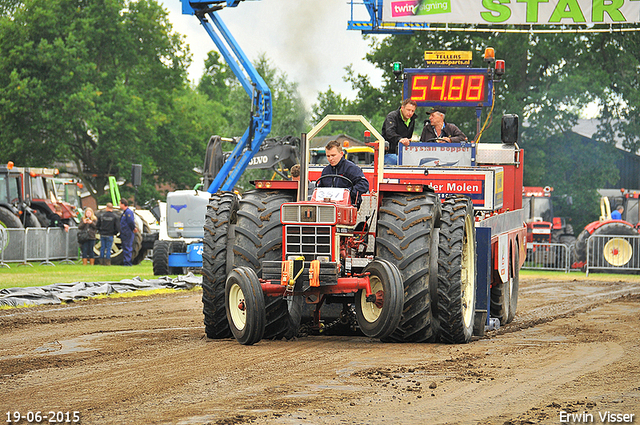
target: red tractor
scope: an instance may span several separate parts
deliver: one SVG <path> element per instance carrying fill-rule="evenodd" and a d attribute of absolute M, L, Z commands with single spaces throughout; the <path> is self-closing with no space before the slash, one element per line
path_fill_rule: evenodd
<path fill-rule="evenodd" d="M 516 312 L 519 270 L 524 258 L 526 231 L 519 189 L 510 192 L 507 188 L 521 186 L 523 152 L 512 145 L 484 145 L 477 154 L 489 162 L 498 146 L 502 153 L 507 152 L 499 167 L 489 163 L 467 168 L 382 167 L 377 146 L 381 138 L 375 129 L 367 127 L 376 137 L 376 163 L 363 169 L 372 187 L 358 209 L 349 204 L 343 189 L 317 188 L 311 200 L 295 195 L 307 192 L 308 181 L 319 179 L 322 167 L 310 166 L 300 184 L 289 181 L 256 181 L 256 189 L 239 197 L 232 193 L 213 194 L 207 213 L 203 259 L 203 300 L 207 335 L 213 339 L 234 335 L 241 344 L 252 344 L 263 338 L 293 337 L 297 334 L 301 319 L 311 306 L 310 330 L 322 331 L 325 324 L 322 320 L 323 307 L 333 304 L 342 306 L 343 318 L 355 313 L 355 321 L 364 335 L 389 341 L 441 341 L 449 343 L 469 342 L 474 332 L 483 333 L 487 315 L 506 323 L 512 320 Z M 476 231 L 485 234 L 483 248 L 476 248 Z M 487 257 L 482 263 L 475 258 L 481 254 Z M 458 190 L 468 193 L 450 193 Z"/>
<path fill-rule="evenodd" d="M 525 211 L 527 230 L 528 260 L 533 263 L 542 263 L 548 266 L 562 268 L 566 267 L 566 257 L 569 252 L 569 263 L 573 262 L 572 256 L 575 239 L 572 227 L 564 217 L 554 217 L 552 197 L 553 188 L 547 186 L 543 187 L 523 187 L 523 207 Z M 551 246 L 546 244 L 564 244 L 567 249 L 561 249 L 556 245 Z"/>
<path fill-rule="evenodd" d="M 523 187 L 523 209 L 525 210 L 527 227 L 527 243 L 560 243 L 568 245 L 572 244 L 575 240 L 573 228 L 564 217 L 554 217 L 552 198 L 553 188 L 547 186 L 543 187 Z"/>
<path fill-rule="evenodd" d="M 440 143 L 429 141 L 399 148 L 399 166 L 383 166 L 383 138 L 362 116 L 327 116 L 302 139 L 301 152 L 305 152 L 300 181 L 255 181 L 256 189 L 239 196 L 227 191 L 214 194 L 207 208 L 203 254 L 203 309 L 206 334 L 211 338 L 235 337 L 241 344 L 250 345 L 262 340 L 297 336 L 303 317 L 307 330 L 321 332 L 327 327 L 326 310 L 333 306 L 340 306 L 340 319 L 351 324 L 365 335 L 385 341 L 467 343 L 474 334 L 482 335 L 492 318 L 504 323 L 512 321 L 517 307 L 519 271 L 524 260 L 526 237 L 522 199 L 523 152 L 517 145 L 518 125 L 516 116 L 503 116 L 503 143 Z M 361 122 L 373 139 L 374 164 L 361 166 L 370 188 L 358 208 L 350 204 L 344 189 L 316 188 L 311 199 L 307 200 L 309 182 L 318 180 L 324 167 L 309 165 L 307 143 L 331 121 Z M 457 106 L 492 105 L 493 82 L 505 65 L 498 63 L 495 69 L 435 69 L 404 70 L 405 96 L 431 98 L 426 81 L 433 77 L 434 95 L 450 92 Z M 421 165 L 422 160 L 441 156 L 457 166 Z M 433 101 L 421 100 L 418 106 L 433 106 Z"/>
<path fill-rule="evenodd" d="M 578 236 L 575 243 L 576 261 L 571 267 L 580 269 L 586 265 L 589 240 L 593 235 L 608 236 L 613 238 L 603 238 L 603 243 L 593 244 L 589 252 L 589 263 L 594 264 L 598 263 L 607 267 L 625 267 L 633 261 L 637 264 L 637 255 L 634 251 L 634 245 L 624 238 L 624 236 L 637 236 L 640 225 L 639 200 L 640 192 L 623 189 L 618 190 L 600 190 L 602 195 L 600 204 L 601 214 L 598 221 L 593 222 L 586 226 Z M 611 213 L 612 209 L 620 205 L 624 207 L 621 219 L 612 219 Z M 619 239 L 613 236 L 621 236 Z"/>
<path fill-rule="evenodd" d="M 55 179 L 58 174 L 58 169 L 40 168 L 30 167 L 26 168 L 14 166 L 13 161 L 5 165 L 0 165 L 0 225 L 9 228 L 38 227 L 49 227 L 49 218 L 54 212 L 55 205 L 59 205 L 62 210 L 62 219 L 70 225 L 77 221 L 77 211 L 75 207 L 67 202 L 62 201 L 58 198 L 56 190 Z"/>

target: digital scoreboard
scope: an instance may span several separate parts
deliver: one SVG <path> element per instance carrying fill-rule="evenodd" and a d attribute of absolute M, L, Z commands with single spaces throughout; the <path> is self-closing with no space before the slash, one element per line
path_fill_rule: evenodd
<path fill-rule="evenodd" d="M 424 68 L 422 69 L 404 69 L 405 74 L 403 90 L 403 98 L 409 98 L 416 101 L 419 107 L 438 106 L 490 106 L 492 101 L 492 92 L 493 82 L 486 69 L 458 68 Z"/>

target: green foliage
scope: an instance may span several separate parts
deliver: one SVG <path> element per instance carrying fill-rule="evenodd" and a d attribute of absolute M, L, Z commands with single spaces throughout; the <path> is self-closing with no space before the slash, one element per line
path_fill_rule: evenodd
<path fill-rule="evenodd" d="M 210 108 L 207 99 L 191 93 L 185 81 L 189 54 L 182 37 L 173 32 L 165 11 L 154 0 L 126 1 L 120 0 L 79 1 L 63 0 L 27 0 L 17 5 L 11 16 L 0 17 L 0 116 L 0 150 L 5 158 L 26 166 L 50 166 L 55 162 L 73 162 L 76 174 L 94 194 L 101 195 L 109 175 L 130 179 L 131 163 L 142 163 L 144 179 L 140 192 L 148 196 L 155 195 L 155 183 L 171 183 L 181 186 L 193 186 L 197 176 L 190 169 L 200 164 L 210 124 L 194 126 L 190 121 L 199 121 Z M 180 164 L 176 164 L 176 153 L 180 153 Z"/>
<path fill-rule="evenodd" d="M 198 92 L 205 96 L 212 102 L 223 105 L 220 111 L 226 122 L 224 126 L 215 127 L 212 133 L 225 137 L 241 137 L 250 125 L 251 99 L 229 68 L 225 63 L 221 62 L 221 56 L 213 51 L 208 54 L 205 64 L 205 71 L 197 87 Z M 298 91 L 297 83 L 289 81 L 287 75 L 275 68 L 263 53 L 254 64 L 257 72 L 261 75 L 271 92 L 273 117 L 271 131 L 268 137 L 298 136 L 308 128 L 307 119 L 308 114 Z M 246 170 L 237 184 L 237 189 L 244 191 L 254 188 L 250 181 L 258 179 L 270 179 L 274 177 L 274 171 L 270 170 Z M 228 143 L 224 150 L 229 151 L 234 147 Z"/>

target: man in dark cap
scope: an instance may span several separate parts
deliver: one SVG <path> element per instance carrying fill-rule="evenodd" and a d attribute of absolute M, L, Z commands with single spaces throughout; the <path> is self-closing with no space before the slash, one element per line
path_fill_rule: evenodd
<path fill-rule="evenodd" d="M 446 110 L 442 107 L 436 106 L 427 111 L 429 118 L 425 123 L 420 139 L 420 142 L 434 141 L 440 143 L 457 143 L 468 140 L 465 135 L 456 125 L 445 122 L 445 116 Z"/>

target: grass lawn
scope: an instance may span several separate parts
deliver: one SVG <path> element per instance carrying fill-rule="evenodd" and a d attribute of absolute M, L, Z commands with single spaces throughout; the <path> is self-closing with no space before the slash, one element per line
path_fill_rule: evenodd
<path fill-rule="evenodd" d="M 560 271 L 556 271 L 534 270 L 528 269 L 526 270 L 521 270 L 520 273 L 521 278 L 532 279 L 537 279 L 556 280 L 560 282 L 565 281 L 574 281 L 572 280 L 583 281 L 588 280 L 606 282 L 640 282 L 640 275 L 634 274 L 623 274 L 601 273 L 590 272 L 588 277 L 583 271 L 574 271 L 567 273 Z"/>
<path fill-rule="evenodd" d="M 141 263 L 130 267 L 116 266 L 85 266 L 81 264 L 58 264 L 51 266 L 42 265 L 38 262 L 31 263 L 33 266 L 21 266 L 16 263 L 10 263 L 11 268 L 0 268 L 0 289 L 16 287 L 42 286 L 59 283 L 88 282 L 115 281 L 137 277 L 144 279 L 154 279 L 151 261 L 146 260 Z M 640 275 L 628 274 L 617 274 L 591 273 L 587 278 L 584 272 L 577 271 L 569 273 L 555 271 L 521 270 L 521 277 L 526 279 L 533 278 L 562 281 L 573 280 L 593 280 L 609 282 L 640 282 Z"/>
<path fill-rule="evenodd" d="M 33 267 L 19 265 L 15 263 L 10 263 L 10 268 L 0 268 L 0 289 L 18 287 L 42 286 L 59 283 L 115 281 L 137 277 L 144 279 L 155 279 L 151 261 L 146 260 L 139 264 L 130 267 L 116 266 L 83 266 L 82 263 L 76 264 L 59 264 L 55 262 L 55 266 L 42 265 L 38 262 L 31 263 Z"/>

